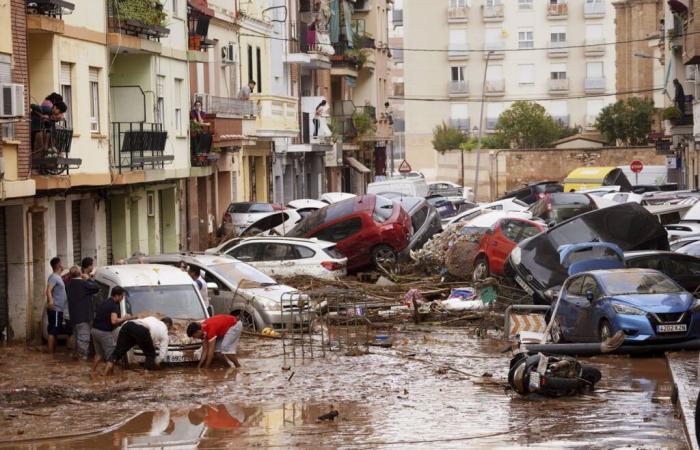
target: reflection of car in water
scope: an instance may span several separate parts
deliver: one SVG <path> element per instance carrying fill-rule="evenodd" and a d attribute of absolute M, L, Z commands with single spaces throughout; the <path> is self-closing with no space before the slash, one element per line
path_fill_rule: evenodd
<path fill-rule="evenodd" d="M 121 314 L 167 316 L 173 319 L 175 326 L 170 333 L 170 341 L 165 363 L 174 363 L 198 361 L 201 350 L 201 343 L 197 340 L 187 338 L 183 331 L 187 323 L 194 320 L 203 320 L 209 316 L 199 292 L 191 278 L 181 270 L 170 266 L 154 264 L 129 264 L 127 265 L 107 266 L 96 269 L 95 280 L 100 288 L 102 298 L 108 298 L 114 286 L 122 286 L 127 292 L 125 300 L 120 304 Z M 127 358 L 130 363 L 143 362 L 143 354 L 138 347 L 129 351 Z M 119 328 L 114 331 L 116 339 Z"/>

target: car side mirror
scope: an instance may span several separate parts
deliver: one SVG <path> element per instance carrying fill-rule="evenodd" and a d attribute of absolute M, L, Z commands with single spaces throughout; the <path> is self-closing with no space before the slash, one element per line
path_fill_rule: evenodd
<path fill-rule="evenodd" d="M 592 302 L 593 301 L 595 297 L 593 291 L 591 290 L 587 290 L 585 296 L 586 294 L 586 299 L 590 302 Z"/>
<path fill-rule="evenodd" d="M 212 306 L 210 305 L 207 307 L 207 311 L 210 317 L 214 315 L 214 311 Z"/>

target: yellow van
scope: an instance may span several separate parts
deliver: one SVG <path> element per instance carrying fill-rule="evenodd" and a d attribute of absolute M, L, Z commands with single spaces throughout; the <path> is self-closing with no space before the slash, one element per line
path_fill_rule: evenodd
<path fill-rule="evenodd" d="M 621 191 L 626 192 L 631 190 L 631 184 L 621 169 L 617 167 L 581 167 L 570 172 L 563 182 L 564 186 L 564 192 L 571 192 L 604 186 L 620 186 Z"/>

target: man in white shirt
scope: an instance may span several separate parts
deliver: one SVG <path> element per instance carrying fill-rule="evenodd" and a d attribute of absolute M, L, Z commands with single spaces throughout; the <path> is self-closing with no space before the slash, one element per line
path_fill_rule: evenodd
<path fill-rule="evenodd" d="M 198 268 L 194 266 L 189 266 L 188 273 L 194 282 L 201 295 L 205 305 L 208 309 L 209 304 L 208 295 L 208 290 L 207 285 Z"/>
<path fill-rule="evenodd" d="M 112 373 L 114 364 L 125 356 L 129 350 L 138 345 L 145 356 L 145 366 L 147 370 L 152 370 L 159 366 L 167 354 L 169 339 L 168 333 L 173 324 L 172 319 L 165 317 L 159 320 L 155 317 L 149 316 L 141 319 L 127 321 L 121 328 L 118 336 L 116 346 L 108 362 L 104 372 L 105 375 Z M 156 355 L 156 348 L 158 352 Z"/>

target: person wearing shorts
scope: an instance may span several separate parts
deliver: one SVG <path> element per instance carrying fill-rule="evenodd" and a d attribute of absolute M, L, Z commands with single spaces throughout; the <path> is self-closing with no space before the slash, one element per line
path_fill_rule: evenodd
<path fill-rule="evenodd" d="M 119 286 L 112 288 L 111 297 L 104 300 L 98 305 L 93 323 L 93 327 L 91 333 L 95 350 L 95 355 L 92 369 L 93 373 L 97 370 L 98 365 L 103 361 L 108 361 L 111 356 L 116 344 L 114 337 L 113 330 L 118 326 L 132 318 L 131 316 L 127 314 L 121 317 L 120 303 L 124 300 L 125 290 Z"/>
<path fill-rule="evenodd" d="M 188 325 L 187 332 L 188 337 L 203 340 L 201 358 L 199 363 L 199 367 L 208 368 L 214 356 L 214 353 L 220 353 L 227 364 L 231 367 L 241 367 L 237 357 L 237 348 L 239 344 L 242 330 L 242 323 L 235 316 L 229 315 L 215 315 L 201 322 L 193 322 Z"/>

